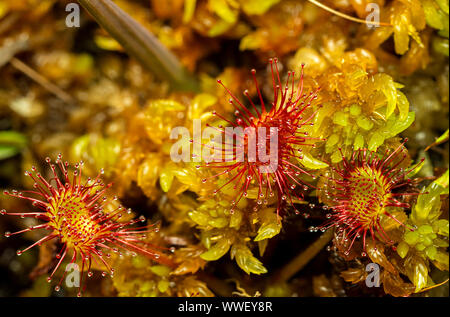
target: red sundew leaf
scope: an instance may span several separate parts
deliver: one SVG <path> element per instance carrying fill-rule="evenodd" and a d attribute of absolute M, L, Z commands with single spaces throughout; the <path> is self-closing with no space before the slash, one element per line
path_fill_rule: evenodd
<path fill-rule="evenodd" d="M 108 198 L 105 193 L 111 184 L 105 185 L 101 179 L 102 171 L 93 179 L 88 178 L 86 182 L 82 183 L 82 163 L 76 164 L 72 176 L 68 171 L 69 163 L 61 161 L 63 157 L 59 154 L 54 166 L 49 158 L 45 159 L 53 172 L 53 177 L 47 180 L 32 166 L 32 173 L 28 171 L 24 173 L 34 181 L 34 191 L 5 191 L 4 194 L 30 201 L 41 211 L 24 213 L 7 213 L 5 209 L 0 211 L 0 215 L 6 215 L 35 218 L 44 222 L 39 225 L 32 226 L 20 231 L 12 233 L 6 232 L 5 237 L 39 229 L 44 229 L 50 232 L 42 238 L 25 249 L 16 251 L 18 256 L 35 246 L 40 246 L 44 243 L 58 241 L 62 246 L 56 256 L 56 265 L 48 278 L 49 283 L 66 258 L 71 258 L 70 264 L 76 264 L 81 257 L 80 283 L 78 295 L 81 296 L 83 282 L 86 277 L 84 273 L 87 268 L 87 277 L 92 276 L 91 265 L 97 267 L 102 264 L 106 270 L 101 276 L 106 276 L 106 271 L 113 276 L 114 270 L 107 261 L 111 253 L 120 253 L 124 251 L 141 254 L 157 262 L 173 268 L 174 264 L 170 258 L 164 254 L 164 248 L 145 243 L 141 240 L 148 234 L 160 230 L 156 225 L 145 225 L 138 227 L 132 227 L 137 223 L 146 221 L 143 217 L 123 222 L 119 222 L 122 216 L 132 211 L 119 206 L 113 211 L 107 211 Z M 67 271 L 64 271 L 63 276 L 54 290 L 58 291 Z M 57 167 L 61 170 L 62 177 L 58 176 Z"/>
<path fill-rule="evenodd" d="M 404 201 L 403 197 L 410 195 L 418 195 L 410 185 L 414 182 L 406 177 L 411 171 L 402 167 L 408 154 L 402 151 L 403 144 L 390 153 L 386 152 L 383 156 L 363 148 L 354 152 L 348 161 L 344 156 L 341 164 L 333 168 L 334 175 L 327 176 L 329 183 L 325 189 L 325 195 L 332 197 L 330 206 L 333 212 L 329 214 L 329 220 L 320 228 L 336 227 L 339 233 L 351 242 L 346 252 L 350 251 L 354 243 L 361 239 L 364 250 L 367 246 L 367 240 L 380 240 L 389 245 L 393 245 L 395 240 L 386 232 L 400 226 L 405 227 L 404 223 L 406 214 L 398 208 L 410 208 L 409 204 Z"/>
<path fill-rule="evenodd" d="M 302 128 L 312 124 L 316 112 L 311 113 L 311 108 L 318 96 L 318 89 L 305 94 L 303 87 L 303 64 L 300 80 L 295 86 L 294 77 L 294 72 L 288 72 L 286 83 L 281 82 L 276 58 L 269 60 L 271 66 L 274 97 L 270 107 L 265 104 L 255 75 L 257 71 L 251 70 L 259 100 L 260 109 L 251 99 L 248 90 L 243 91 L 251 106 L 249 110 L 219 79 L 218 81 L 231 97 L 229 101 L 235 108 L 236 121 L 230 121 L 216 112 L 212 113 L 230 125 L 227 129 L 219 125 L 218 129 L 226 141 L 230 134 L 228 128 L 247 132 L 236 137 L 236 141 L 232 140 L 223 142 L 221 157 L 229 161 L 221 162 L 213 162 L 203 165 L 217 171 L 211 178 L 228 176 L 228 181 L 215 190 L 215 193 L 229 186 L 237 192 L 236 198 L 232 203 L 231 212 L 241 199 L 248 196 L 253 187 L 257 187 L 255 211 L 269 203 L 271 197 L 277 196 L 277 216 L 285 204 L 293 204 L 303 200 L 303 191 L 308 189 L 309 185 L 300 179 L 301 174 L 316 178 L 297 163 L 303 159 L 303 149 L 310 147 L 315 147 L 315 142 L 323 140 L 311 137 Z M 261 158 L 261 152 L 269 156 L 269 161 Z M 272 146 L 276 147 L 277 153 L 272 155 Z M 272 145 L 273 139 L 277 139 L 277 145 Z M 323 163 L 319 168 L 327 167 Z M 227 150 L 227 144 L 232 147 Z M 249 148 L 258 153 L 253 153 Z M 266 129 L 264 134 L 262 128 Z"/>

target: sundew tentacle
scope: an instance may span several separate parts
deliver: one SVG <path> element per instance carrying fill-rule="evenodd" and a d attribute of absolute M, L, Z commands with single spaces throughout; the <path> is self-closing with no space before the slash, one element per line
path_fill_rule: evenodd
<path fill-rule="evenodd" d="M 331 190 L 326 190 L 327 194 L 331 197 L 333 202 L 331 208 L 333 212 L 328 215 L 329 220 L 318 229 L 325 230 L 332 227 L 338 228 L 339 233 L 351 241 L 347 251 L 348 254 L 356 239 L 363 237 L 363 248 L 365 253 L 367 232 L 371 234 L 373 240 L 377 239 L 392 246 L 393 242 L 381 224 L 381 216 L 387 216 L 402 226 L 407 227 L 388 211 L 390 207 L 409 208 L 409 204 L 401 201 L 402 196 L 409 195 L 418 195 L 418 192 L 402 192 L 401 187 L 406 187 L 412 181 L 405 177 L 415 166 L 411 169 L 400 168 L 406 157 L 402 152 L 402 148 L 407 139 L 393 151 L 380 156 L 375 152 L 364 149 L 360 149 L 354 152 L 350 159 L 343 158 L 342 163 L 333 169 L 335 177 L 328 177 L 328 186 Z"/>

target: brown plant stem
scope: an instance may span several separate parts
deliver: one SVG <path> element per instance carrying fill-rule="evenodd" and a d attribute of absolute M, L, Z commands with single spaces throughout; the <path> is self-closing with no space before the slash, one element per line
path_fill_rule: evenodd
<path fill-rule="evenodd" d="M 110 0 L 78 0 L 81 5 L 90 13 L 100 26 L 104 28 L 112 37 L 120 43 L 127 53 L 134 57 L 145 67 L 160 79 L 169 81 L 173 88 L 181 90 L 198 91 L 198 83 L 183 67 L 175 55 L 162 45 L 156 37 Z"/>
<path fill-rule="evenodd" d="M 316 241 L 309 245 L 307 249 L 302 252 L 279 270 L 274 274 L 273 279 L 273 283 L 282 283 L 288 281 L 292 277 L 299 271 L 304 268 L 307 263 L 312 259 L 330 242 L 333 237 L 334 231 L 333 229 L 329 229 L 319 237 Z"/>

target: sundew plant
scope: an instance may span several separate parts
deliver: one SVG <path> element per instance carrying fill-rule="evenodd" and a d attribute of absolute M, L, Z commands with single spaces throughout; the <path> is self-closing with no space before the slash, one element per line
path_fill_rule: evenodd
<path fill-rule="evenodd" d="M 449 263 L 448 141 L 449 80 L 449 0 L 372 0 L 348 1 L 284 0 L 62 0 L 0 0 L 0 296 L 144 297 L 448 297 Z"/>

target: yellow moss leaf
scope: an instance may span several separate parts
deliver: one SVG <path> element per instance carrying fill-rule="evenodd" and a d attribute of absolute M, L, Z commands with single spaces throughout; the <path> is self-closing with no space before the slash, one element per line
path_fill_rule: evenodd
<path fill-rule="evenodd" d="M 184 23 L 188 23 L 192 18 L 194 14 L 196 5 L 196 0 L 185 0 L 184 4 L 183 21 Z"/>
<path fill-rule="evenodd" d="M 122 51 L 123 49 L 121 45 L 114 39 L 108 36 L 105 36 L 97 35 L 94 37 L 94 41 L 98 47 L 105 50 L 114 51 Z"/>
<path fill-rule="evenodd" d="M 384 143 L 385 138 L 381 133 L 377 132 L 374 132 L 368 142 L 368 149 L 371 151 L 375 151 L 378 147 Z"/>
<path fill-rule="evenodd" d="M 228 240 L 230 239 L 220 239 L 217 243 L 212 246 L 209 250 L 204 253 L 200 255 L 201 258 L 208 261 L 213 261 L 217 260 L 227 253 L 231 245 L 231 241 Z"/>
<path fill-rule="evenodd" d="M 402 241 L 397 247 L 397 252 L 401 258 L 405 258 L 409 250 L 409 245 L 406 243 Z"/>
<path fill-rule="evenodd" d="M 212 11 L 216 13 L 220 18 L 229 23 L 235 23 L 237 19 L 238 13 L 238 11 L 230 7 L 230 2 L 226 0 L 209 0 L 209 4 Z"/>
<path fill-rule="evenodd" d="M 224 217 L 220 217 L 218 218 L 214 218 L 208 221 L 208 224 L 213 227 L 218 228 L 223 228 L 227 226 L 228 224 L 228 219 Z"/>
<path fill-rule="evenodd" d="M 207 225 L 209 220 L 209 216 L 206 214 L 202 212 L 197 210 L 194 210 L 188 213 L 188 214 L 191 219 L 196 223 L 199 225 L 204 226 L 206 226 Z"/>
<path fill-rule="evenodd" d="M 168 289 L 170 284 L 169 281 L 165 280 L 160 280 L 158 283 L 158 289 L 161 293 L 165 293 Z"/>
<path fill-rule="evenodd" d="M 164 192 L 168 192 L 172 184 L 174 178 L 174 174 L 170 171 L 166 169 L 165 169 L 161 172 L 160 176 L 159 181 L 161 188 Z"/>
<path fill-rule="evenodd" d="M 369 242 L 366 246 L 366 250 L 368 255 L 373 262 L 378 264 L 385 268 L 385 270 L 397 275 L 397 271 L 391 263 L 386 256 L 384 252 L 384 247 L 380 244 L 374 244 L 373 242 Z"/>
<path fill-rule="evenodd" d="M 168 267 L 161 265 L 154 265 L 156 266 L 151 266 L 150 269 L 153 273 L 161 277 L 164 277 L 169 275 L 171 271 L 172 270 Z"/>
<path fill-rule="evenodd" d="M 243 215 L 241 211 L 238 209 L 236 209 L 230 216 L 229 226 L 232 228 L 236 228 L 237 229 L 240 227 L 242 220 Z"/>
<path fill-rule="evenodd" d="M 308 153 L 304 153 L 303 155 L 303 159 L 299 161 L 301 162 L 301 164 L 309 169 L 319 169 L 323 168 L 328 167 L 328 164 L 317 159 L 316 159 L 309 154 Z"/>
<path fill-rule="evenodd" d="M 271 238 L 279 233 L 281 229 L 281 223 L 278 223 L 275 219 L 275 222 L 266 224 L 261 226 L 258 231 L 258 235 L 254 238 L 254 241 L 260 241 L 262 240 Z"/>
<path fill-rule="evenodd" d="M 258 241 L 258 247 L 260 256 L 263 256 L 269 241 L 270 240 L 266 239 L 264 240 Z"/>
<path fill-rule="evenodd" d="M 415 293 L 426 287 L 428 282 L 428 269 L 424 259 L 418 256 L 409 256 L 405 261 L 405 266 L 406 272 L 409 278 L 415 286 Z"/>
<path fill-rule="evenodd" d="M 390 295 L 398 297 L 402 297 L 409 296 L 414 291 L 414 287 L 415 286 L 410 283 L 405 283 L 402 279 L 398 274 L 392 274 L 388 272 L 385 272 L 383 278 L 383 287 L 386 294 L 390 294 Z"/>
<path fill-rule="evenodd" d="M 398 91 L 397 92 L 397 106 L 399 110 L 399 121 L 404 121 L 407 119 L 409 111 L 409 103 L 406 97 L 402 92 Z"/>
<path fill-rule="evenodd" d="M 254 32 L 247 35 L 242 38 L 240 43 L 239 48 L 241 51 L 248 50 L 254 50 L 259 48 L 264 44 L 263 39 L 257 32 Z"/>
<path fill-rule="evenodd" d="M 340 275 L 345 281 L 355 284 L 360 282 L 364 280 L 366 277 L 366 273 L 364 269 L 362 268 L 350 268 L 345 271 L 341 272 Z"/>
<path fill-rule="evenodd" d="M 266 12 L 271 7 L 275 4 L 281 1 L 279 0 L 243 0 L 239 1 L 241 2 L 242 9 L 246 14 L 253 15 L 260 15 Z"/>

